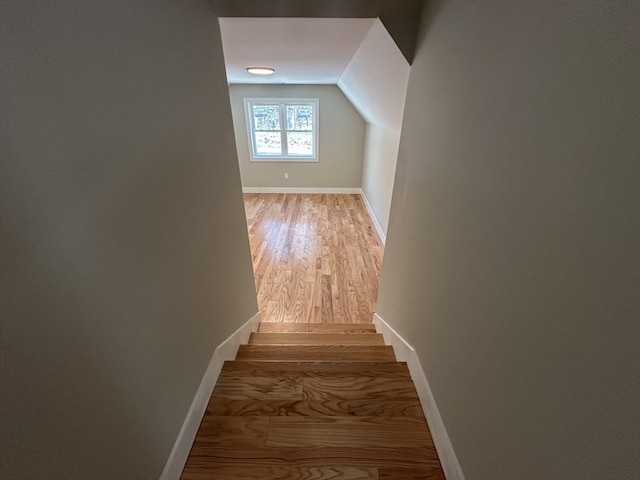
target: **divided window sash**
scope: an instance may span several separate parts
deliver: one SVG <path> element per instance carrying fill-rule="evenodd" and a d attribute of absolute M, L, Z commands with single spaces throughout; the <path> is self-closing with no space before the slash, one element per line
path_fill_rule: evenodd
<path fill-rule="evenodd" d="M 318 126 L 318 99 L 284 99 L 244 98 L 251 156 L 251 161 L 318 161 L 317 148 Z"/>

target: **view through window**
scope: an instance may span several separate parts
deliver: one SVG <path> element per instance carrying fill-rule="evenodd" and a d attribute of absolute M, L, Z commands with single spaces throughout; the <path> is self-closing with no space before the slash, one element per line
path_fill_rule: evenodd
<path fill-rule="evenodd" d="M 252 161 L 318 161 L 317 150 L 317 135 L 318 99 L 286 99 L 244 98 L 248 127 L 248 131 Z"/>

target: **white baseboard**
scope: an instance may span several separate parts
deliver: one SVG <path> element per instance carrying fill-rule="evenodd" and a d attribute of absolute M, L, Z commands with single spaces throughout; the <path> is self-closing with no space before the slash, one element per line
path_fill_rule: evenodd
<path fill-rule="evenodd" d="M 434 398 L 415 349 L 410 345 L 388 324 L 377 314 L 374 314 L 374 322 L 377 332 L 382 334 L 385 342 L 393 347 L 397 360 L 406 362 L 417 391 L 445 475 L 447 480 L 464 480 L 463 474 Z"/>
<path fill-rule="evenodd" d="M 365 193 L 361 189 L 361 195 L 375 228 L 382 243 L 384 246 L 386 243 L 386 235 L 382 229 L 372 208 Z"/>
<path fill-rule="evenodd" d="M 251 333 L 257 331 L 260 320 L 260 314 L 258 313 L 244 324 L 222 343 L 215 350 L 188 412 L 160 478 L 160 480 L 179 480 L 201 421 L 225 360 L 234 360 L 240 345 L 247 342 Z"/>
<path fill-rule="evenodd" d="M 303 193 L 312 194 L 359 194 L 362 192 L 361 188 L 330 188 L 308 187 L 243 187 L 243 193 L 298 193 L 305 194 Z"/>

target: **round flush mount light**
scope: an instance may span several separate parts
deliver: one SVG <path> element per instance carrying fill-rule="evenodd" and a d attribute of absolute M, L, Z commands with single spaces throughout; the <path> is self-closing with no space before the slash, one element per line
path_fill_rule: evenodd
<path fill-rule="evenodd" d="M 276 69 L 269 67 L 248 67 L 246 69 L 248 73 L 256 75 L 270 75 L 274 73 Z"/>

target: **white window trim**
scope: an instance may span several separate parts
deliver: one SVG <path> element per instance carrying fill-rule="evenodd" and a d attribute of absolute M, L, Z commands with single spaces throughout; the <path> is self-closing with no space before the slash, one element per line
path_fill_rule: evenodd
<path fill-rule="evenodd" d="M 315 162 L 319 161 L 318 143 L 319 127 L 318 121 L 319 113 L 319 98 L 244 98 L 245 115 L 249 145 L 250 161 L 255 162 L 298 162 L 302 163 Z M 284 106 L 300 104 L 308 105 L 313 104 L 313 157 L 309 156 L 290 155 L 256 156 L 254 145 L 254 126 L 252 120 L 252 116 L 251 105 L 255 103 L 266 105 L 279 105 L 281 118 L 281 131 L 283 146 L 286 149 L 286 124 L 284 116 Z"/>

